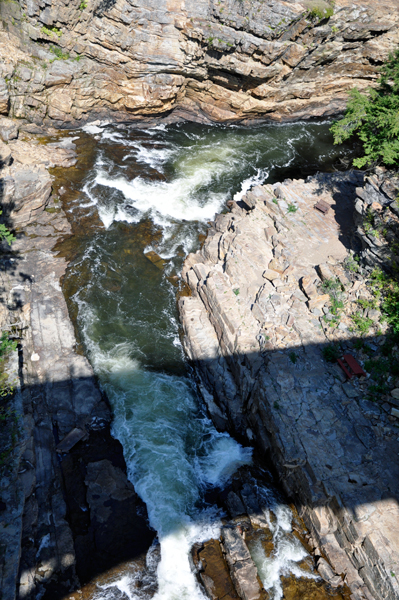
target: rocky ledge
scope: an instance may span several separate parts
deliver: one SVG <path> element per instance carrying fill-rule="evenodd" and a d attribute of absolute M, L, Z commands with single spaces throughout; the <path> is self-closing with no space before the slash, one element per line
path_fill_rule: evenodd
<path fill-rule="evenodd" d="M 273 463 L 285 492 L 292 499 L 311 534 L 310 545 L 327 558 L 333 568 L 330 580 L 339 575 L 352 591 L 351 599 L 395 600 L 399 595 L 399 470 L 397 458 L 399 447 L 396 389 L 376 403 L 367 398 L 373 378 L 368 375 L 348 381 L 338 365 L 328 360 L 332 345 L 354 356 L 364 366 L 366 340 L 370 351 L 378 356 L 385 341 L 386 325 L 380 323 L 378 310 L 367 304 L 370 293 L 369 273 L 382 256 L 384 243 L 358 220 L 370 208 L 381 219 L 395 226 L 397 185 L 379 176 L 363 179 L 363 173 L 317 175 L 308 179 L 254 187 L 239 203 L 229 202 L 229 213 L 217 216 L 199 253 L 188 255 L 181 274 L 190 291 L 178 300 L 186 351 L 195 366 L 200 388 L 216 426 L 229 430 L 255 446 L 265 464 Z M 363 253 L 365 267 L 355 262 L 352 247 Z M 361 315 L 353 308 L 363 302 Z M 327 213 L 314 208 L 318 202 Z M 359 326 L 367 321 L 368 332 Z"/>
<path fill-rule="evenodd" d="M 209 122 L 251 121 L 261 119 L 276 121 L 328 116 L 344 110 L 348 91 L 356 85 L 360 90 L 375 84 L 379 67 L 399 43 L 399 17 L 397 0 L 372 1 L 278 0 L 95 0 L 66 2 L 62 0 L 20 0 L 0 3 L 0 109 L 2 113 L 40 123 L 44 120 L 58 127 L 80 124 L 86 120 L 101 117 L 131 121 L 141 115 L 167 115 L 174 110 L 173 118 L 186 118 Z"/>
<path fill-rule="evenodd" d="M 77 352 L 74 332 L 60 284 L 68 263 L 52 250 L 57 240 L 70 233 L 70 227 L 57 198 L 52 195 L 52 178 L 46 168 L 54 166 L 70 167 L 76 163 L 75 145 L 66 137 L 43 145 L 31 134 L 17 140 L 18 128 L 12 120 L 0 122 L 0 135 L 10 143 L 0 143 L 2 205 L 3 215 L 16 231 L 17 238 L 10 250 L 3 241 L 1 260 L 1 290 L 0 319 L 1 331 L 8 331 L 20 344 L 8 367 L 9 383 L 15 387 L 14 398 L 5 406 L 2 398 L 0 486 L 0 567 L 1 597 L 5 599 L 59 598 L 122 561 L 137 559 L 145 555 L 154 537 L 147 525 L 146 510 L 127 478 L 121 445 L 110 436 L 110 410 L 98 387 L 91 367 L 86 358 Z"/>

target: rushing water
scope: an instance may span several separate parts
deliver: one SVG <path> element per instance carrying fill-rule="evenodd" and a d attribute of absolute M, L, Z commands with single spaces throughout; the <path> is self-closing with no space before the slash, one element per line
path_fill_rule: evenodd
<path fill-rule="evenodd" d="M 161 549 L 161 560 L 157 568 L 158 585 L 157 600 L 195 600 L 204 598 L 190 569 L 188 554 L 192 543 L 219 535 L 220 510 L 204 502 L 204 493 L 210 487 L 223 485 L 238 467 L 251 462 L 251 449 L 242 447 L 226 434 L 217 432 L 199 402 L 182 354 L 175 301 L 176 288 L 171 284 L 171 276 L 178 274 L 185 254 L 198 248 L 198 236 L 206 230 L 206 222 L 224 208 L 226 200 L 241 197 L 252 184 L 327 167 L 350 150 L 333 149 L 327 124 L 299 124 L 283 126 L 264 126 L 254 129 L 186 125 L 160 126 L 145 131 L 126 128 L 88 126 L 80 135 L 81 146 L 92 135 L 97 142 L 91 158 L 93 165 L 69 203 L 69 214 L 76 227 L 75 254 L 67 273 L 65 287 L 77 322 L 82 343 L 114 410 L 113 434 L 122 442 L 130 480 L 147 506 L 151 526 L 157 531 Z M 303 557 L 304 550 L 292 544 L 266 563 L 255 546 L 253 551 L 263 580 L 276 599 L 281 597 L 280 575 Z M 139 598 L 144 594 L 134 588 L 134 574 L 126 573 L 120 580 L 99 590 L 97 598 Z M 288 512 L 281 509 L 275 530 L 276 538 L 291 527 Z"/>

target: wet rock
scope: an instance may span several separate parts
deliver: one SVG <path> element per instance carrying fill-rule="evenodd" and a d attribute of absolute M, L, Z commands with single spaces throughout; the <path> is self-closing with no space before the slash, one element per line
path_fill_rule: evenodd
<path fill-rule="evenodd" d="M 226 503 L 231 517 L 239 516 L 245 514 L 246 510 L 244 505 L 240 499 L 237 494 L 232 491 L 230 491 L 227 498 Z"/>
<path fill-rule="evenodd" d="M 193 549 L 196 557 L 194 555 L 194 563 L 200 568 L 199 577 L 202 584 L 211 600 L 217 600 L 222 598 L 226 600 L 240 600 L 231 579 L 228 567 L 223 555 L 220 544 L 218 540 L 211 539 L 203 544 L 199 550 Z"/>
<path fill-rule="evenodd" d="M 259 581 L 256 567 L 252 560 L 248 549 L 240 533 L 235 529 L 226 527 L 222 529 L 222 541 L 227 563 L 229 567 L 232 579 L 240 597 L 244 600 L 260 600 L 262 593 L 262 589 Z"/>

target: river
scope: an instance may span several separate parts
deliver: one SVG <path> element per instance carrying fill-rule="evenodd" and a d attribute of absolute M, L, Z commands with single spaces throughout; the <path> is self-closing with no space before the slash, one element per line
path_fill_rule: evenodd
<path fill-rule="evenodd" d="M 176 305 L 176 280 L 186 254 L 197 249 L 208 222 L 233 197 L 237 200 L 254 184 L 330 169 L 339 157 L 348 158 L 351 148 L 333 148 L 328 123 L 299 124 L 263 125 L 255 128 L 202 126 L 194 124 L 159 125 L 146 129 L 96 124 L 74 134 L 79 149 L 87 153 L 86 171 L 77 175 L 65 205 L 74 230 L 72 258 L 63 285 L 82 345 L 111 403 L 114 414 L 112 434 L 122 442 L 129 477 L 147 507 L 151 526 L 157 531 L 161 558 L 155 565 L 158 588 L 156 600 L 203 600 L 204 596 L 192 572 L 188 556 L 193 543 L 219 536 L 221 510 L 204 499 L 208 489 L 222 486 L 240 466 L 251 463 L 252 449 L 239 444 L 226 433 L 219 433 L 204 411 L 182 351 Z M 297 563 L 307 554 L 300 544 L 283 536 L 291 530 L 291 512 L 280 502 L 274 526 L 277 552 L 268 561 L 255 547 L 254 554 L 264 586 L 275 600 L 282 598 L 280 575 L 287 572 L 302 575 Z M 97 599 L 126 598 L 133 600 L 147 597 L 145 589 L 137 589 L 135 572 L 126 572 L 117 580 L 100 588 L 95 595 Z"/>

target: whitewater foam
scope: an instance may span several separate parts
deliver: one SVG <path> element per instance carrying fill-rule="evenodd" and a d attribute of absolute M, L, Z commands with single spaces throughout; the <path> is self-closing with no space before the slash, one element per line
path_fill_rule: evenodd
<path fill-rule="evenodd" d="M 81 302 L 80 314 L 85 323 L 84 334 L 92 363 L 114 410 L 113 433 L 122 443 L 129 476 L 137 492 L 146 504 L 150 522 L 157 532 L 161 550 L 161 560 L 158 566 L 158 590 L 155 600 L 205 600 L 190 566 L 189 553 L 193 543 L 219 536 L 221 515 L 215 507 L 205 510 L 197 507 L 204 487 L 224 484 L 240 465 L 251 463 L 252 450 L 241 446 L 226 434 L 217 432 L 210 420 L 198 410 L 191 382 L 185 378 L 143 370 L 138 359 L 132 357 L 137 352 L 133 343 L 119 343 L 106 352 L 95 340 L 96 315 L 90 307 Z M 133 600 L 127 578 L 118 582 L 118 588 Z"/>

